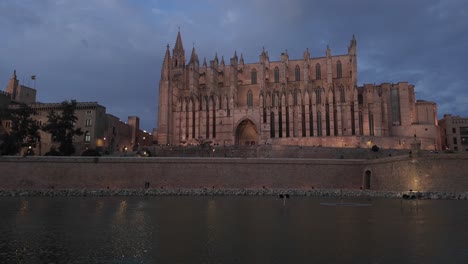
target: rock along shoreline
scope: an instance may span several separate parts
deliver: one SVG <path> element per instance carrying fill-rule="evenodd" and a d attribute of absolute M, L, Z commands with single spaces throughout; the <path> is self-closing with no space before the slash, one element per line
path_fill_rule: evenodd
<path fill-rule="evenodd" d="M 376 198 L 417 199 L 437 199 L 460 200 L 468 200 L 468 192 L 400 192 L 360 190 L 318 189 L 307 190 L 295 189 L 195 189 L 183 189 L 178 189 L 53 189 L 31 190 L 22 189 L 12 190 L 0 190 L 0 197 L 17 197 L 34 196 L 57 197 L 109 196 L 280 196 L 284 195 L 293 196 L 337 197 L 354 198 Z"/>

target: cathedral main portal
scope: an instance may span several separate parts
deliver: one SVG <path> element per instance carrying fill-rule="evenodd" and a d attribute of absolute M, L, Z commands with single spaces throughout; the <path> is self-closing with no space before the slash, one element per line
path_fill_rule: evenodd
<path fill-rule="evenodd" d="M 258 144 L 258 136 L 257 129 L 255 125 L 251 120 L 247 119 L 244 119 L 238 126 L 236 130 L 236 144 L 239 145 L 254 145 Z"/>

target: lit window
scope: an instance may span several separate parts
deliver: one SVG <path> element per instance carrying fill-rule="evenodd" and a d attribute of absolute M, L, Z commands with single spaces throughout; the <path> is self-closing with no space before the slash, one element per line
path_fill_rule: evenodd
<path fill-rule="evenodd" d="M 91 126 L 92 124 L 92 123 L 91 119 L 86 119 L 85 124 L 85 126 Z"/>
<path fill-rule="evenodd" d="M 84 136 L 84 141 L 86 142 L 90 142 L 91 140 L 91 136 L 89 131 L 86 131 L 85 135 Z"/>

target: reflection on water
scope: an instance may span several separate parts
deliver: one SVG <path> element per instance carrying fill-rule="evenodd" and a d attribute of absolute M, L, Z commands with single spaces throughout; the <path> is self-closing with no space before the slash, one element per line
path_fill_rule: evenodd
<path fill-rule="evenodd" d="M 468 230 L 465 226 L 468 219 L 467 201 L 394 200 L 378 199 L 345 199 L 341 201 L 331 198 L 292 197 L 283 204 L 283 200 L 273 197 L 45 197 L 9 198 L 0 199 L 0 263 L 229 263 L 327 263 L 334 262 L 357 263 L 464 263 L 468 258 Z M 373 206 L 324 206 L 320 203 L 368 204 Z"/>

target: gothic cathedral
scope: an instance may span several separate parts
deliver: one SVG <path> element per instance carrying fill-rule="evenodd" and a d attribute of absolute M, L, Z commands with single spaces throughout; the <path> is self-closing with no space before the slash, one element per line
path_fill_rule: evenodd
<path fill-rule="evenodd" d="M 417 137 L 424 149 L 438 149 L 440 144 L 437 135 L 437 110 L 435 102 L 415 101 L 414 87 L 405 82 L 395 84 L 385 83 L 379 85 L 369 84 L 357 87 L 357 43 L 353 34 L 346 54 L 332 55 L 328 46 L 323 57 L 311 57 L 307 48 L 304 52 L 302 59 L 290 59 L 286 50 L 281 56 L 281 61 L 270 61 L 268 51 L 262 50 L 257 63 L 245 63 L 242 54 L 238 57 L 236 51 L 226 66 L 223 56 L 220 62 L 217 55 L 207 65 L 206 58 L 201 66 L 195 48 L 192 49 L 190 57 L 187 64 L 180 31 L 171 55 L 168 45 L 164 59 L 159 86 L 159 95 L 157 137 L 158 144 L 181 145 L 194 145 L 206 142 L 218 145 L 247 145 L 270 144 L 344 147 L 367 147 L 369 143 L 391 148 L 409 148 L 410 141 Z"/>

